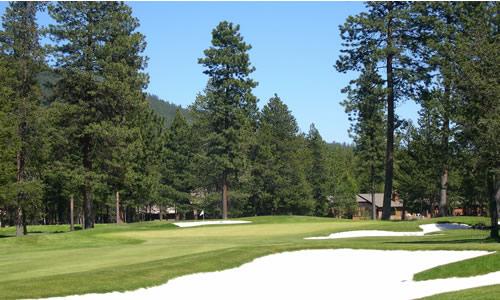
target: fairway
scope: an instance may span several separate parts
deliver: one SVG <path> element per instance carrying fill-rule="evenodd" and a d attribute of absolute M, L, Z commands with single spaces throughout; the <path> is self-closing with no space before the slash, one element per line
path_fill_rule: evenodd
<path fill-rule="evenodd" d="M 0 293 L 4 299 L 48 297 L 97 292 L 123 291 L 163 284 L 172 278 L 187 274 L 225 269 L 237 266 L 261 256 L 290 250 L 342 248 L 420 250 L 479 250 L 500 251 L 500 244 L 487 239 L 488 232 L 480 230 L 458 230 L 418 237 L 389 237 L 328 240 L 304 240 L 305 237 L 327 235 L 334 232 L 367 229 L 402 231 L 419 231 L 418 225 L 431 222 L 447 221 L 473 224 L 488 223 L 486 218 L 452 218 L 402 222 L 382 222 L 339 220 L 327 218 L 283 216 L 279 217 L 265 217 L 243 218 L 253 222 L 248 224 L 207 226 L 192 228 L 179 228 L 170 223 L 158 221 L 123 225 L 101 225 L 93 230 L 69 232 L 60 232 L 67 228 L 63 226 L 33 226 L 30 230 L 37 232 L 22 238 L 11 238 L 9 229 L 2 229 L 0 243 Z M 496 253 L 421 273 L 415 278 L 426 279 L 477 275 L 500 270 L 500 256 Z"/>

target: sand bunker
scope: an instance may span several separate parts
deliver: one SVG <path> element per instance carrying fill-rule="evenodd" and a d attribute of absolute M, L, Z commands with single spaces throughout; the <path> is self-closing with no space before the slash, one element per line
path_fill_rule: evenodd
<path fill-rule="evenodd" d="M 235 220 L 216 220 L 214 221 L 194 221 L 182 222 L 178 222 L 172 223 L 175 225 L 179 227 L 193 227 L 209 225 L 221 225 L 240 224 L 244 224 L 251 223 L 251 221 Z"/>
<path fill-rule="evenodd" d="M 260 258 L 236 268 L 219 272 L 201 273 L 179 277 L 159 286 L 122 293 L 90 294 L 52 299 L 76 300 L 105 299 L 202 299 L 208 300 L 261 299 L 414 299 L 439 293 L 495 284 L 500 284 L 500 272 L 466 278 L 453 278 L 416 282 L 412 280 L 413 274 L 440 265 L 488 254 L 484 251 L 394 251 L 338 249 L 336 250 L 307 250 L 275 254 Z"/>
<path fill-rule="evenodd" d="M 472 227 L 466 224 L 446 223 L 440 223 L 436 224 L 426 224 L 418 226 L 423 230 L 419 232 L 397 232 L 393 231 L 371 230 L 361 230 L 341 232 L 333 233 L 328 236 L 322 237 L 309 237 L 304 239 L 318 240 L 331 239 L 349 238 L 360 237 L 381 237 L 404 236 L 422 236 L 429 233 L 442 231 L 443 230 L 470 229 Z"/>

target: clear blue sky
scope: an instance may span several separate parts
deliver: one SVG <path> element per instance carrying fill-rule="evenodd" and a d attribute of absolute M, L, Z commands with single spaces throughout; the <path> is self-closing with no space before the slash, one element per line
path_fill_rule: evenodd
<path fill-rule="evenodd" d="M 241 32 L 246 42 L 254 46 L 250 53 L 251 62 L 257 68 L 252 77 L 260 83 L 255 90 L 261 108 L 273 94 L 277 93 L 293 112 L 302 131 L 307 132 L 310 124 L 314 123 L 326 141 L 351 142 L 347 132 L 349 123 L 343 108 L 340 103 L 345 97 L 340 92 L 341 88 L 347 85 L 353 75 L 337 73 L 333 66 L 338 56 L 341 45 L 338 26 L 344 22 L 347 16 L 361 12 L 365 8 L 362 2 L 204 2 L 127 2 L 132 6 L 134 15 L 140 20 L 140 31 L 145 34 L 148 46 L 145 53 L 149 58 L 147 71 L 151 77 L 147 91 L 171 102 L 185 106 L 192 103 L 197 93 L 203 90 L 207 79 L 201 66 L 197 64 L 197 59 L 202 57 L 204 49 L 210 46 L 211 31 L 221 20 L 227 20 L 241 25 Z M 406 103 L 397 108 L 397 112 L 401 117 L 415 118 L 417 106 L 412 103 Z M 40 15 L 40 24 L 46 24 L 49 20 L 47 16 Z M 0 9 L 2 13 L 7 3 L 1 2 Z"/>

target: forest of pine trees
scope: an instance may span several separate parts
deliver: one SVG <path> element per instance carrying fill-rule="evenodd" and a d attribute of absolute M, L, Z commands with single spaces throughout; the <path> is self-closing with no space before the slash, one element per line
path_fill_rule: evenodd
<path fill-rule="evenodd" d="M 274 94 L 259 110 L 253 90 L 259 84 L 252 77 L 254 70 L 249 53 L 251 46 L 240 33 L 240 26 L 223 20 L 213 29 L 211 43 L 198 61 L 207 79 L 205 88 L 187 109 L 166 106 L 156 97 L 144 93 L 148 83 L 145 55 L 146 37 L 138 31 L 139 20 L 132 16 L 132 9 L 124 2 L 11 2 L 3 15 L 0 38 L 0 226 L 16 226 L 16 235 L 25 235 L 27 224 L 70 224 L 71 214 L 80 228 L 93 228 L 95 223 L 143 221 L 155 218 L 196 218 L 202 209 L 209 218 L 288 214 L 351 217 L 356 212 L 356 193 L 384 193 L 383 219 L 390 219 L 392 193 L 399 194 L 408 212 L 446 216 L 459 207 L 466 214 L 488 214 L 492 220 L 491 237 L 498 237 L 498 211 L 500 203 L 500 118 L 498 4 L 494 2 L 465 3 L 427 2 L 368 2 L 365 12 L 348 18 L 340 28 L 342 49 L 334 68 L 340 73 L 355 71 L 359 76 L 344 89 L 346 99 L 342 102 L 352 124 L 350 132 L 354 145 L 327 144 L 313 123 L 307 133 L 301 132 L 285 100 Z M 414 101 L 420 105 L 419 119 L 414 122 L 397 117 L 397 106 L 404 101 Z M 37 23 L 37 14 L 44 10 L 55 22 L 42 29 Z M 42 35 L 51 42 L 42 44 Z M 174 208 L 174 216 L 167 215 Z"/>

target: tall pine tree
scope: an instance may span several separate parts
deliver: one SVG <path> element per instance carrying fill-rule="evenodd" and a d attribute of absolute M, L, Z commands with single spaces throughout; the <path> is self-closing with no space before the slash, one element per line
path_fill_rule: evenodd
<path fill-rule="evenodd" d="M 62 109 L 60 124 L 67 140 L 67 153 L 79 153 L 72 156 L 73 164 L 82 166 L 84 174 L 81 188 L 83 196 L 85 220 L 85 228 L 93 228 L 95 219 L 93 195 L 96 180 L 102 181 L 101 168 L 98 167 L 118 143 L 122 133 L 127 131 L 131 121 L 146 104 L 142 90 L 147 82 L 147 76 L 141 72 L 145 64 L 145 59 L 141 55 L 145 47 L 144 36 L 136 31 L 139 24 L 137 19 L 133 17 L 130 7 L 121 2 L 60 2 L 50 6 L 49 12 L 56 24 L 49 27 L 51 36 L 55 43 L 53 54 L 56 61 L 56 71 L 60 78 L 55 87 L 55 99 L 60 105 Z M 64 124 L 72 123 L 71 128 L 65 128 Z"/>
<path fill-rule="evenodd" d="M 325 216 L 328 212 L 328 202 L 327 197 L 329 196 L 327 191 L 328 177 L 328 170 L 326 164 L 327 163 L 326 156 L 326 144 L 314 124 L 312 124 L 306 138 L 307 142 L 307 147 L 310 157 L 310 164 L 307 171 L 307 178 L 311 186 L 313 199 L 315 200 L 315 214 L 319 216 Z"/>
<path fill-rule="evenodd" d="M 257 135 L 257 142 L 252 157 L 252 177 L 251 198 L 256 215 L 275 214 L 294 214 L 307 215 L 314 213 L 314 204 L 309 185 L 305 177 L 305 166 L 301 157 L 300 149 L 302 145 L 298 133 L 298 126 L 295 119 L 286 104 L 276 95 L 269 100 L 262 110 Z"/>
<path fill-rule="evenodd" d="M 37 81 L 37 76 L 44 66 L 42 49 L 39 42 L 39 31 L 36 20 L 36 14 L 44 6 L 40 3 L 34 2 L 11 2 L 3 17 L 3 30 L 0 39 L 2 54 L 8 62 L 13 71 L 13 80 L 4 82 L 4 84 L 11 84 L 10 88 L 13 93 L 7 106 L 6 114 L 11 116 L 10 120 L 14 123 L 9 126 L 15 127 L 15 131 L 9 144 L 15 148 L 15 157 L 11 163 L 16 165 L 15 183 L 11 187 L 16 191 L 14 196 L 16 235 L 26 235 L 26 216 L 28 208 L 41 198 L 42 189 L 37 170 L 37 166 L 41 161 L 40 153 L 43 153 L 41 136 L 39 130 L 42 111 L 40 104 L 41 96 L 40 87 Z"/>
<path fill-rule="evenodd" d="M 394 131 L 396 126 L 395 103 L 415 96 L 415 83 L 419 82 L 424 73 L 412 54 L 419 35 L 410 24 L 409 2 L 388 2 L 367 2 L 368 12 L 363 12 L 355 16 L 350 16 L 340 28 L 344 48 L 336 64 L 336 69 L 341 72 L 354 71 L 360 71 L 368 63 L 375 63 L 377 67 L 385 67 L 385 92 L 387 112 L 386 139 L 384 200 L 382 219 L 389 220 L 391 213 L 391 202 L 393 190 L 394 156 Z"/>
<path fill-rule="evenodd" d="M 500 68 L 499 27 L 498 16 L 499 6 L 498 2 L 480 2 L 478 3 L 462 3 L 459 13 L 462 29 L 459 33 L 456 40 L 454 77 L 456 85 L 458 102 L 456 121 L 463 131 L 464 140 L 473 148 L 480 167 L 486 175 L 491 222 L 491 230 L 490 237 L 499 239 L 498 224 L 498 211 L 500 207 L 500 84 L 499 80 Z"/>
<path fill-rule="evenodd" d="M 361 188 L 365 191 L 370 191 L 372 203 L 372 219 L 376 219 L 376 208 L 374 199 L 377 188 L 383 180 L 382 172 L 383 174 L 384 132 L 384 95 L 383 82 L 380 76 L 376 72 L 374 64 L 366 64 L 358 79 L 352 81 L 350 86 L 346 87 L 342 92 L 347 93 L 347 99 L 342 103 L 349 116 L 349 120 L 356 122 L 351 125 L 350 133 L 356 145 L 355 150 L 357 158 L 359 181 L 362 183 Z"/>
<path fill-rule="evenodd" d="M 239 31 L 239 26 L 223 20 L 212 32 L 212 46 L 204 51 L 205 57 L 199 59 L 199 63 L 205 68 L 204 74 L 208 75 L 209 79 L 205 95 L 199 97 L 194 107 L 199 117 L 198 121 L 203 123 L 206 131 L 205 138 L 205 148 L 209 166 L 213 171 L 222 194 L 222 218 L 228 218 L 228 210 L 229 188 L 232 182 L 236 180 L 244 167 L 249 152 L 245 148 L 245 140 L 248 135 L 253 133 L 253 128 L 257 112 L 257 100 L 252 91 L 258 84 L 248 76 L 256 69 L 250 63 L 248 51 L 252 48 L 249 44 L 245 43 Z"/>

